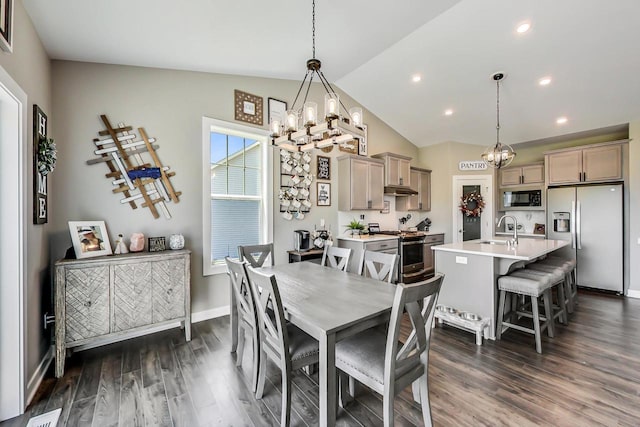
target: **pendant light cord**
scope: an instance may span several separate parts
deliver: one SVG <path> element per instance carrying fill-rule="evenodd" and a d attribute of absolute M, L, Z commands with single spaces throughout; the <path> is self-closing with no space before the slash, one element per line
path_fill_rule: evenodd
<path fill-rule="evenodd" d="M 316 59 L 315 58 L 316 56 L 315 43 L 315 0 L 312 0 L 312 58 Z"/>
<path fill-rule="evenodd" d="M 497 132 L 497 136 L 496 147 L 498 147 L 500 143 L 499 135 L 500 129 L 500 112 L 499 103 L 500 97 L 499 86 L 500 80 L 498 79 L 496 80 L 497 88 L 497 101 L 496 105 L 497 117 L 497 124 L 496 128 Z"/>

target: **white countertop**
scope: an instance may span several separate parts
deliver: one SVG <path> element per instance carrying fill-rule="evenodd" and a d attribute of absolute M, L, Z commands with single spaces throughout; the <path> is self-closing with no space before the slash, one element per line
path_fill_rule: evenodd
<path fill-rule="evenodd" d="M 545 238 L 545 234 L 538 234 L 530 233 L 518 232 L 518 236 L 520 237 L 533 238 Z M 497 231 L 495 232 L 496 236 L 512 236 L 513 232 L 512 231 L 506 232 L 501 231 Z"/>
<path fill-rule="evenodd" d="M 556 250 L 569 244 L 569 241 L 560 240 L 538 239 L 520 239 L 517 247 L 509 247 L 504 244 L 491 244 L 479 243 L 484 240 L 475 240 L 458 243 L 453 243 L 435 246 L 431 248 L 436 251 L 443 251 L 495 257 L 530 261 Z M 508 239 L 495 238 L 494 241 L 504 241 Z"/>
<path fill-rule="evenodd" d="M 340 240 L 355 241 L 371 242 L 375 241 L 392 240 L 398 240 L 399 236 L 395 235 L 387 235 L 377 234 L 371 235 L 367 234 L 363 235 L 350 235 L 344 234 L 346 235 L 341 235 L 336 238 Z"/>

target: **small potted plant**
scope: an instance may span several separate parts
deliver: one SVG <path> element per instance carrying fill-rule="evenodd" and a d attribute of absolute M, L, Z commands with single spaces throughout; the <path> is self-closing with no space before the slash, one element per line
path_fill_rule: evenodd
<path fill-rule="evenodd" d="M 351 230 L 351 234 L 354 235 L 359 235 L 365 228 L 364 224 L 360 223 L 358 220 L 354 219 L 346 226 L 348 230 Z"/>

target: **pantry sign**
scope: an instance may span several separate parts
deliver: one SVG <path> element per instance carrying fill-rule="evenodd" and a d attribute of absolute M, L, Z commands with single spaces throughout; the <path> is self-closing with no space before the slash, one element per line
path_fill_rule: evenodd
<path fill-rule="evenodd" d="M 462 171 L 476 171 L 485 170 L 488 168 L 486 163 L 484 161 L 480 160 L 474 160 L 472 161 L 460 161 L 459 164 L 459 170 Z"/>

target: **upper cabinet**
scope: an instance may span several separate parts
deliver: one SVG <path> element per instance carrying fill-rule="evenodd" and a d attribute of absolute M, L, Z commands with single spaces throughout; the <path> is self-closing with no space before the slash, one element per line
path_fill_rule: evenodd
<path fill-rule="evenodd" d="M 374 159 L 353 155 L 338 156 L 339 194 L 338 207 L 340 211 L 357 210 L 380 210 L 384 208 L 384 163 L 382 160 Z"/>
<path fill-rule="evenodd" d="M 410 172 L 411 188 L 419 193 L 417 194 L 404 197 L 398 197 L 396 200 L 396 209 L 400 211 L 431 211 L 431 170 L 411 167 Z"/>
<path fill-rule="evenodd" d="M 557 185 L 583 183 L 591 183 L 623 180 L 622 159 L 622 144 L 629 140 L 623 140 L 571 149 L 558 150 L 545 153 L 545 159 L 548 185 Z"/>
<path fill-rule="evenodd" d="M 383 160 L 385 168 L 385 186 L 411 186 L 410 165 L 411 157 L 404 156 L 387 152 L 374 155 L 370 157 Z"/>
<path fill-rule="evenodd" d="M 500 170 L 500 187 L 504 187 L 520 185 L 537 184 L 544 184 L 544 165 L 540 163 L 538 164 L 534 164 L 516 167 L 506 168 Z"/>

